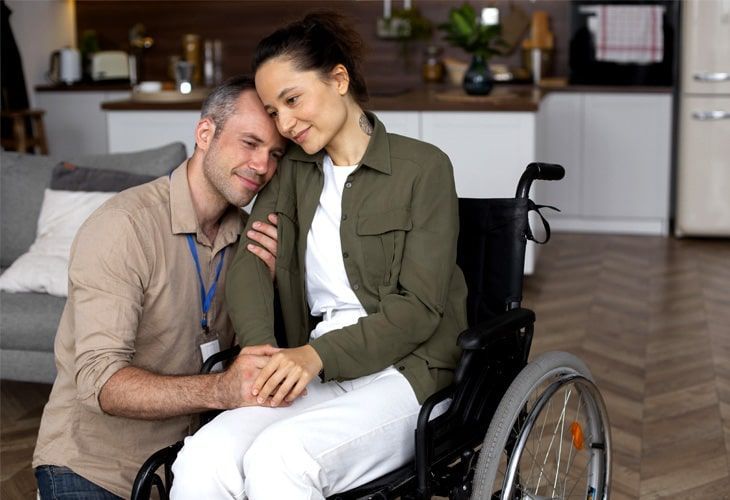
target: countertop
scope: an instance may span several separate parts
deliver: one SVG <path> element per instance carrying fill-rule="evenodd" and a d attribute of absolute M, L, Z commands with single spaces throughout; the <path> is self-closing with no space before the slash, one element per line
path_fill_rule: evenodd
<path fill-rule="evenodd" d="M 643 93 L 671 93 L 672 87 L 633 87 L 599 86 L 550 85 L 536 87 L 526 84 L 506 84 L 498 83 L 488 96 L 468 96 L 459 88 L 450 86 L 440 85 L 401 89 L 372 89 L 367 108 L 382 111 L 490 111 L 513 112 L 536 112 L 543 97 L 550 92 Z M 200 111 L 201 101 L 175 102 L 145 102 L 125 99 L 102 103 L 102 109 L 108 111 L 138 111 L 161 110 Z"/>
<path fill-rule="evenodd" d="M 131 91 L 131 84 L 127 81 L 112 81 L 108 82 L 88 82 L 76 83 L 68 85 L 63 83 L 55 84 L 51 84 L 35 85 L 35 91 L 40 92 L 93 92 L 116 91 Z"/>

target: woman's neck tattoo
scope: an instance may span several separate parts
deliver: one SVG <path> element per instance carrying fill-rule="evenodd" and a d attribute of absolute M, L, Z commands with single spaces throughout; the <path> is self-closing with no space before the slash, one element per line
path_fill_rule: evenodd
<path fill-rule="evenodd" d="M 368 136 L 372 136 L 373 132 L 373 126 L 368 119 L 365 113 L 362 113 L 359 119 L 359 125 L 363 132 L 367 134 Z"/>

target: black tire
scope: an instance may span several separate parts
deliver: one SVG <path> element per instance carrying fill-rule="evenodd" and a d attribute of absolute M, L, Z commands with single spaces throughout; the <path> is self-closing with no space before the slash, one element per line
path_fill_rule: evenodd
<path fill-rule="evenodd" d="M 595 500 L 607 498 L 610 480 L 610 432 L 604 404 L 594 384 L 591 373 L 583 362 L 571 354 L 563 352 L 549 352 L 540 356 L 524 368 L 509 387 L 496 411 L 482 445 L 472 487 L 472 499 L 508 498 L 503 490 L 509 476 L 518 481 L 511 498 L 565 498 L 570 467 L 580 454 L 581 461 L 587 460 L 585 467 L 587 483 L 584 490 L 577 490 L 578 498 Z M 528 450 L 525 444 L 533 436 L 540 438 L 540 447 L 545 428 L 549 431 L 555 421 L 549 421 L 553 397 L 563 393 L 563 406 L 542 464 L 538 462 L 544 450 Z M 552 447 L 557 436 L 560 448 L 556 466 L 548 470 L 555 475 L 552 491 L 548 496 L 537 494 L 544 474 L 546 489 L 550 489 L 546 460 L 554 459 Z M 577 397 L 570 403 L 579 405 L 574 414 L 577 419 L 585 407 L 585 426 L 576 420 L 571 426 L 571 436 L 564 432 L 568 414 L 574 410 L 567 408 L 574 387 Z M 533 489 L 534 484 L 523 484 L 523 452 L 527 460 L 532 460 L 529 483 L 535 470 L 537 485 L 534 493 L 528 493 L 528 486 Z M 561 472 L 563 444 L 570 452 L 563 482 L 558 481 Z M 588 429 L 588 448 L 584 447 L 582 428 Z M 516 473 L 507 471 L 510 459 L 514 460 Z M 538 419 L 545 419 L 542 428 L 532 426 Z M 564 484 L 562 496 L 556 493 L 556 485 Z M 583 480 L 576 479 L 568 497 Z M 539 436 L 529 434 L 532 430 L 540 432 Z M 569 443 L 563 443 L 569 436 Z M 577 474 L 582 478 L 582 470 Z"/>

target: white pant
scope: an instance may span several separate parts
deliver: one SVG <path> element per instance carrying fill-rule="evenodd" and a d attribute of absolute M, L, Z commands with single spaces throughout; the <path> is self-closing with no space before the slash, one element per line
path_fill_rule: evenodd
<path fill-rule="evenodd" d="M 361 485 L 407 463 L 414 455 L 414 432 L 420 406 L 409 383 L 395 368 L 391 367 L 378 373 L 350 381 L 321 383 L 317 378 L 307 386 L 308 394 L 297 399 L 291 406 L 281 408 L 249 407 L 226 411 L 185 441 L 185 445 L 173 466 L 175 477 L 171 494 L 172 499 L 248 498 L 253 500 L 270 499 L 276 500 L 317 499 Z"/>

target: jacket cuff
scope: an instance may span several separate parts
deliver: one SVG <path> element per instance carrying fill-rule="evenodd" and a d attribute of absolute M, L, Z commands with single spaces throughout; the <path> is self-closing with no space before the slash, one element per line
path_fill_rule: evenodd
<path fill-rule="evenodd" d="M 313 347 L 319 356 L 323 364 L 323 373 L 321 376 L 323 382 L 326 381 L 338 378 L 340 371 L 336 354 L 334 350 L 328 342 L 324 335 L 323 336 L 313 340 L 308 344 Z"/>

